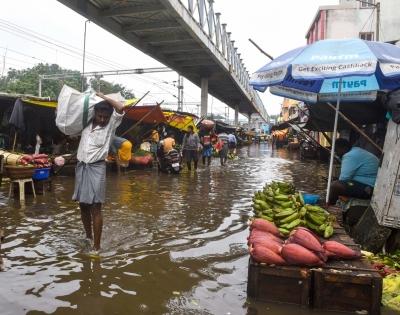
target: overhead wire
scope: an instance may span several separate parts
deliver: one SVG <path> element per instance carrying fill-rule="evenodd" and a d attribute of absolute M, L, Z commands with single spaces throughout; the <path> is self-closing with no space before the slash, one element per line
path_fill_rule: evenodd
<path fill-rule="evenodd" d="M 83 52 L 78 48 L 37 32 L 2 19 L 0 19 L 0 30 L 19 37 L 52 50 L 56 51 L 76 59 L 82 59 Z M 106 67 L 115 70 L 122 68 L 130 68 L 97 55 L 90 52 L 86 52 L 87 62 L 93 65 Z M 144 78 L 142 73 L 140 80 L 133 74 L 128 76 L 135 80 L 146 81 L 176 98 L 174 92 L 169 91 L 161 86 L 160 80 L 154 78 L 148 79 Z M 25 55 L 43 62 L 47 62 L 45 60 L 25 54 Z M 197 99 L 191 95 L 188 95 L 194 99 Z M 18 52 L 19 54 L 24 55 L 23 53 Z M 157 83 L 153 81 L 160 81 Z M 58 48 L 51 47 L 53 46 Z"/>
<path fill-rule="evenodd" d="M 382 41 L 384 41 L 384 38 L 386 38 L 382 25 L 382 21 L 380 18 L 379 23 L 379 25 L 378 25 L 381 37 L 380 35 L 380 38 L 383 38 L 379 40 Z"/>
<path fill-rule="evenodd" d="M 371 18 L 374 13 L 375 9 L 376 8 L 374 8 L 369 16 L 366 20 L 363 26 L 364 27 L 362 27 L 360 32 L 363 32 L 366 25 L 367 25 Z"/>
<path fill-rule="evenodd" d="M 90 58 L 87 59 L 89 59 L 88 62 L 89 63 L 96 65 L 98 65 L 98 63 L 96 62 L 91 62 Z M 30 39 L 25 37 L 24 36 L 20 36 L 19 34 L 13 34 L 28 40 Z M 129 76 L 135 80 L 139 80 L 139 79 L 132 75 Z M 72 57 L 76 57 L 75 58 L 77 57 L 70 54 L 63 52 L 61 52 Z M 46 47 L 51 49 L 51 47 L 49 47 L 40 43 L 37 44 L 39 44 Z M 119 68 L 115 67 L 113 68 L 116 68 L 112 70 L 116 70 Z M 15 66 L 19 66 L 20 65 L 12 64 Z M 46 62 L 46 61 L 42 59 L 42 61 Z M 0 30 L 2 30 L 1 27 L 0 25 Z M 38 42 L 34 41 L 32 41 L 36 43 Z M 80 59 L 79 56 L 78 58 Z M 8 64 L 10 64 L 9 62 Z M 140 81 L 142 81 L 141 79 Z"/>
<path fill-rule="evenodd" d="M 28 55 L 12 49 L 7 47 L 1 47 L 0 45 L 0 49 L 3 49 L 14 53 L 19 55 L 24 56 L 28 58 L 30 58 L 41 61 L 42 62 L 48 62 L 40 58 L 34 56 Z"/>
<path fill-rule="evenodd" d="M 369 31 L 370 32 L 372 33 L 372 31 L 375 35 L 374 37 L 376 38 L 376 32 L 374 32 L 374 28 L 373 27 L 375 19 L 375 14 L 373 14 L 371 19 Z M 375 12 L 375 8 L 374 7 L 373 12 Z"/>
<path fill-rule="evenodd" d="M 0 30 L 14 35 L 29 41 L 47 48 L 55 51 L 56 49 L 50 46 L 37 41 L 32 39 L 33 38 L 27 37 L 30 35 L 25 35 L 19 34 L 19 33 L 9 29 L 4 29 L 0 24 Z M 115 68 L 113 68 L 108 64 L 96 60 L 92 58 L 88 57 L 88 63 L 99 66 L 106 67 L 109 69 L 115 70 Z M 81 60 L 82 59 L 81 54 L 73 51 L 68 50 L 62 51 L 64 50 L 60 50 L 61 54 L 67 55 L 73 58 Z"/>
<path fill-rule="evenodd" d="M 35 63 L 24 60 L 18 59 L 19 58 L 15 58 L 8 56 L 6 58 L 8 61 L 9 59 L 15 61 L 25 64 L 34 65 Z"/>
<path fill-rule="evenodd" d="M 0 19 L 0 26 L 5 24 L 6 26 L 11 28 L 12 30 L 16 30 L 25 34 L 34 34 L 34 37 L 43 40 L 47 43 L 55 45 L 54 42 L 60 43 L 60 45 L 56 45 L 57 47 L 65 49 L 64 45 L 72 48 L 67 51 L 74 52 L 80 56 L 81 56 L 80 49 L 71 45 L 67 44 L 55 39 L 26 28 L 2 19 Z M 124 65 L 122 65 L 106 59 L 90 52 L 85 52 L 89 59 L 91 55 L 95 56 L 96 61 L 98 59 L 103 61 L 107 63 L 110 67 L 115 67 L 114 71 L 119 68 L 129 68 Z M 177 97 L 173 93 L 162 88 L 160 84 L 154 84 L 159 88 L 165 91 L 172 96 Z M 188 95 L 195 99 L 197 99 L 190 95 Z M 156 78 L 152 80 L 157 80 Z"/>
<path fill-rule="evenodd" d="M 78 54 L 81 58 L 84 52 L 79 48 L 73 46 L 69 44 L 64 43 L 58 40 L 39 33 L 34 31 L 15 24 L 2 19 L 0 19 L 0 26 L 2 26 L 9 29 L 22 34 L 27 35 L 42 41 L 46 43 L 68 51 L 71 53 Z M 117 64 L 97 55 L 92 53 L 88 51 L 89 52 L 85 52 L 85 55 L 90 58 L 97 61 L 110 66 L 116 66 Z"/>
<path fill-rule="evenodd" d="M 175 90 L 177 87 L 178 86 L 173 85 L 170 83 L 166 81 L 159 79 L 151 77 L 152 79 L 157 81 L 161 83 L 162 84 L 164 84 L 170 86 L 174 86 Z M 191 98 L 195 100 L 199 99 L 195 97 L 189 93 L 186 92 L 185 95 L 187 95 L 191 97 Z M 146 77 L 150 78 L 149 76 Z"/>
<path fill-rule="evenodd" d="M 6 31 L 4 32 L 10 33 L 14 35 L 29 41 L 50 49 L 54 50 L 54 48 L 50 47 L 49 46 L 34 40 L 33 40 L 26 36 L 24 36 L 20 34 L 16 34 L 16 33 L 6 29 L 3 29 L 0 25 L 0 31 Z M 64 54 L 67 55 L 76 59 L 80 59 L 82 58 L 75 55 L 73 55 L 64 51 L 60 51 Z M 98 66 L 99 64 L 100 63 L 91 60 L 89 57 L 87 62 Z M 100 65 L 105 66 L 101 64 L 100 64 Z M 114 68 L 113 70 L 115 70 Z"/>

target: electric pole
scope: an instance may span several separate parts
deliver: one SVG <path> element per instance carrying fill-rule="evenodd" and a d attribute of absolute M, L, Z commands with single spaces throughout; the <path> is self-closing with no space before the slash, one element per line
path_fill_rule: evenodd
<path fill-rule="evenodd" d="M 380 6 L 380 2 L 378 2 L 375 4 L 370 1 L 364 0 L 355 0 L 358 2 L 365 5 L 374 7 L 377 11 L 376 28 L 376 33 L 375 40 L 378 41 L 380 40 Z"/>
<path fill-rule="evenodd" d="M 379 41 L 380 33 L 380 2 L 377 2 L 375 6 L 376 6 L 377 13 L 376 30 L 376 41 Z"/>
<path fill-rule="evenodd" d="M 178 86 L 177 84 L 178 92 L 178 111 L 183 111 L 183 75 L 182 77 L 179 73 L 178 76 Z"/>
<path fill-rule="evenodd" d="M 3 77 L 5 69 L 6 63 L 6 58 L 8 47 L 7 49 L 6 47 L 5 52 L 3 56 L 3 67 L 1 75 L 1 77 Z"/>
<path fill-rule="evenodd" d="M 85 87 L 84 85 L 85 71 L 85 66 L 86 48 L 86 41 L 87 23 L 91 21 L 90 20 L 86 20 L 84 24 L 84 34 L 83 51 L 82 69 L 82 84 L 81 89 L 83 93 Z"/>

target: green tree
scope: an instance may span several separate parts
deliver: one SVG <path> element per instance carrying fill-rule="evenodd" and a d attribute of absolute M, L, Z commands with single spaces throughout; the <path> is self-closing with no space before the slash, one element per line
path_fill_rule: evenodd
<path fill-rule="evenodd" d="M 59 74 L 63 73 L 67 75 L 71 75 L 74 77 L 69 77 L 62 80 L 42 80 L 42 96 L 51 98 L 52 99 L 56 99 L 63 85 L 66 84 L 78 90 L 81 90 L 82 83 L 80 73 L 79 71 L 70 70 L 61 68 L 58 64 L 45 64 L 41 63 L 34 66 L 34 67 L 20 70 L 10 69 L 6 77 L 0 78 L 0 91 L 10 93 L 38 95 L 39 83 L 39 75 Z M 87 86 L 86 79 L 85 80 L 85 86 Z"/>
<path fill-rule="evenodd" d="M 0 92 L 21 94 L 38 95 L 39 85 L 39 75 L 43 75 L 58 74 L 62 73 L 69 76 L 63 79 L 47 80 L 42 80 L 42 96 L 56 99 L 63 85 L 66 84 L 75 89 L 80 91 L 82 87 L 82 79 L 79 71 L 64 69 L 56 64 L 45 64 L 41 63 L 34 66 L 34 67 L 20 70 L 10 69 L 7 76 L 0 78 Z M 106 94 L 120 92 L 126 98 L 134 98 L 133 92 L 124 86 L 119 84 L 115 84 L 96 78 L 90 80 L 90 85 L 98 91 L 100 82 L 100 91 Z M 84 80 L 84 87 L 85 89 L 89 86 L 86 78 Z"/>
<path fill-rule="evenodd" d="M 117 83 L 113 83 L 103 80 L 100 77 L 90 78 L 90 83 L 93 89 L 94 89 L 103 93 L 104 94 L 108 94 L 120 92 L 122 96 L 126 99 L 130 99 L 135 98 L 135 96 L 133 92 L 122 85 Z"/>

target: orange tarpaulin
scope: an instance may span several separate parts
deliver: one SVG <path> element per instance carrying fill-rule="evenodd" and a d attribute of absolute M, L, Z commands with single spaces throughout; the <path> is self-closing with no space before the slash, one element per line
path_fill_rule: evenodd
<path fill-rule="evenodd" d="M 125 113 L 125 117 L 134 121 L 140 121 L 143 123 L 151 124 L 166 123 L 167 121 L 161 109 L 160 105 L 145 105 L 141 106 L 137 106 L 129 107 L 124 109 Z"/>
<path fill-rule="evenodd" d="M 274 136 L 278 138 L 279 139 L 284 139 L 288 132 L 288 129 L 283 129 L 285 130 L 276 130 L 272 132 L 272 136 Z"/>

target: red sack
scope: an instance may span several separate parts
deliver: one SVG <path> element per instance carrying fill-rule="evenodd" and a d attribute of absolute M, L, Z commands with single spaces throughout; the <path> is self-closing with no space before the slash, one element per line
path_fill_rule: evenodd
<path fill-rule="evenodd" d="M 33 160 L 33 156 L 31 155 L 24 155 L 22 158 L 22 160 L 24 160 L 29 163 L 30 162 Z"/>
<path fill-rule="evenodd" d="M 48 158 L 48 155 L 46 154 L 34 154 L 32 155 L 33 159 L 35 159 Z"/>
<path fill-rule="evenodd" d="M 36 164 L 43 164 L 48 163 L 48 158 L 37 158 L 36 160 L 35 158 L 33 162 Z"/>
<path fill-rule="evenodd" d="M 215 145 L 216 146 L 214 146 L 216 151 L 220 151 L 221 150 L 223 146 L 223 142 L 222 141 L 218 141 Z"/>

